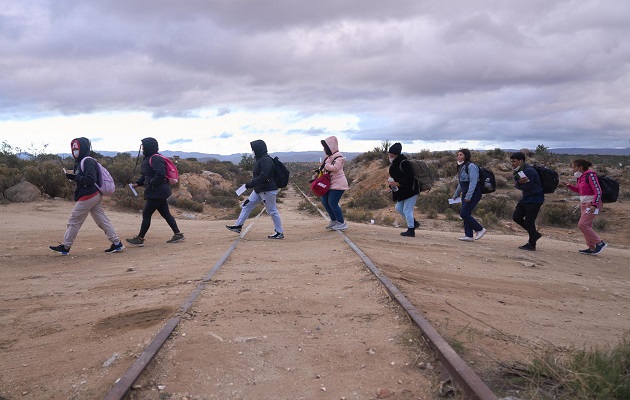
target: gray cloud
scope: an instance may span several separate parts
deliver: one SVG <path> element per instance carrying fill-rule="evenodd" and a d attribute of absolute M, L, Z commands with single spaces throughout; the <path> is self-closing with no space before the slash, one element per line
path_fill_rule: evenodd
<path fill-rule="evenodd" d="M 21 118 L 49 113 L 73 114 L 106 111 L 147 111 L 155 117 L 194 117 L 198 109 L 215 108 L 219 117 L 237 109 L 287 109 L 305 115 L 332 113 L 356 114 L 360 119 L 360 130 L 347 133 L 355 140 L 477 140 L 488 145 L 531 141 L 553 146 L 578 143 L 627 146 L 630 133 L 630 41 L 630 4 L 625 0 L 575 2 L 571 0 L 512 2 L 494 0 L 444 1 L 393 0 L 388 2 L 353 0 L 294 1 L 215 1 L 122 0 L 96 1 L 60 0 L 11 2 L 0 0 L 0 48 L 4 49 L 0 70 L 0 118 Z M 322 135 L 321 128 L 313 128 L 308 135 Z"/>

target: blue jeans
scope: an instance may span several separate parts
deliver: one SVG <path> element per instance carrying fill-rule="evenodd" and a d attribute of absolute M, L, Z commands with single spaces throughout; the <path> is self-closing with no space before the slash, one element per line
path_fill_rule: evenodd
<path fill-rule="evenodd" d="M 413 212 L 416 202 L 418 195 L 415 195 L 411 197 L 402 201 L 398 201 L 395 206 L 396 211 L 404 217 L 406 221 L 408 228 L 413 229 L 415 225 L 415 221 Z"/>
<path fill-rule="evenodd" d="M 262 201 L 268 214 L 271 216 L 274 226 L 275 232 L 283 233 L 280 216 L 276 204 L 277 190 L 270 191 L 258 193 L 253 191 L 248 198 L 249 202 L 243 207 L 237 220 L 234 225 L 243 225 L 246 220 L 255 207 Z"/>
<path fill-rule="evenodd" d="M 460 216 L 464 223 L 464 232 L 467 237 L 473 237 L 473 231 L 478 232 L 484 229 L 479 222 L 473 217 L 472 218 L 472 213 L 481 199 L 482 195 L 481 186 L 478 184 L 469 203 L 463 200 L 465 194 L 467 190 L 462 192 L 462 206 L 460 212 Z"/>
<path fill-rule="evenodd" d="M 337 221 L 340 223 L 344 223 L 343 213 L 339 205 L 340 199 L 345 191 L 343 190 L 338 190 L 330 189 L 325 195 L 321 197 L 321 201 L 329 216 L 332 221 Z"/>

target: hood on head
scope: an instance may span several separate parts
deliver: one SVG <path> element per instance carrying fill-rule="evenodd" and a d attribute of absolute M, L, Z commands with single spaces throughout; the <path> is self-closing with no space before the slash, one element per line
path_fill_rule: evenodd
<path fill-rule="evenodd" d="M 71 141 L 71 152 L 77 149 L 79 150 L 79 156 L 74 159 L 79 160 L 89 155 L 91 146 L 90 140 L 84 137 L 79 137 L 81 138 L 76 138 Z"/>
<path fill-rule="evenodd" d="M 157 140 L 151 137 L 148 137 L 141 140 L 142 145 L 143 149 L 143 156 L 148 157 L 158 153 L 159 149 L 158 143 Z"/>
<path fill-rule="evenodd" d="M 339 151 L 338 143 L 338 139 L 334 136 L 331 136 L 321 141 L 321 143 L 327 155 L 331 155 Z"/>
<path fill-rule="evenodd" d="M 268 153 L 267 147 L 264 141 L 262 140 L 256 140 L 249 143 L 254 153 L 256 158 L 260 158 Z"/>

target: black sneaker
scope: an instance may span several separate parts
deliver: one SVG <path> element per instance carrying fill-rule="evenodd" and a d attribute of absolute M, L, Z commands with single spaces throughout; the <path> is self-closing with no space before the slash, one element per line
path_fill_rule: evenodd
<path fill-rule="evenodd" d="M 420 223 L 416 220 L 414 218 L 414 229 L 418 228 L 420 227 Z"/>
<path fill-rule="evenodd" d="M 400 235 L 406 237 L 415 237 L 415 229 L 413 228 L 408 228 L 407 231 L 401 232 Z"/>
<path fill-rule="evenodd" d="M 62 244 L 61 244 L 57 246 L 50 246 L 50 249 L 55 252 L 62 255 L 66 255 L 69 253 L 70 249 L 71 248 L 67 248 Z"/>
<path fill-rule="evenodd" d="M 268 236 L 269 239 L 284 239 L 284 237 L 283 233 L 277 232 L 276 230 L 275 234 L 271 235 Z"/>
<path fill-rule="evenodd" d="M 171 239 L 166 242 L 169 243 L 176 243 L 184 240 L 184 235 L 181 233 L 175 233 Z"/>
<path fill-rule="evenodd" d="M 242 225 L 226 225 L 226 228 L 231 231 L 235 232 L 240 233 L 242 228 Z"/>
<path fill-rule="evenodd" d="M 536 246 L 533 246 L 529 243 L 526 244 L 522 246 L 519 246 L 519 249 L 523 250 L 532 251 L 536 251 Z"/>
<path fill-rule="evenodd" d="M 127 238 L 126 241 L 130 244 L 134 245 L 138 247 L 143 247 L 145 239 L 139 236 L 135 236 L 132 238 Z"/>
<path fill-rule="evenodd" d="M 594 251 L 589 248 L 586 249 L 577 251 L 581 254 L 590 255 L 592 255 Z"/>
<path fill-rule="evenodd" d="M 118 242 L 118 244 L 116 244 L 112 243 L 110 248 L 105 250 L 105 253 L 112 253 L 119 252 L 125 249 L 124 244 L 123 246 L 122 242 Z"/>
<path fill-rule="evenodd" d="M 603 241 L 602 241 L 598 244 L 597 244 L 595 248 L 592 252 L 593 255 L 597 255 L 598 254 L 606 248 L 607 248 L 607 244 Z"/>

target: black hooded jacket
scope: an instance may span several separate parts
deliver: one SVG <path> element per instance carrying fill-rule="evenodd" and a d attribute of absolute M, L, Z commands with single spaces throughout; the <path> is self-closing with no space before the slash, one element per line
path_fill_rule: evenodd
<path fill-rule="evenodd" d="M 412 165 L 408 162 L 403 162 L 407 160 L 406 155 L 400 154 L 393 161 L 389 168 L 389 174 L 394 180 L 400 184 L 398 191 L 392 192 L 394 201 L 402 201 L 419 194 L 418 186 L 414 177 Z"/>
<path fill-rule="evenodd" d="M 98 175 L 99 173 L 98 166 L 94 160 L 88 159 L 84 161 L 84 170 L 81 169 L 81 160 L 90 155 L 90 140 L 84 137 L 76 138 L 71 141 L 71 150 L 78 149 L 79 151 L 79 156 L 75 160 L 74 166 L 75 182 L 76 186 L 74 194 L 74 200 L 78 201 L 81 197 L 93 195 L 98 189 L 95 184 L 98 180 Z"/>
<path fill-rule="evenodd" d="M 156 139 L 150 137 L 142 139 L 143 153 L 144 157 L 141 164 L 141 175 L 137 182 L 137 186 L 145 186 L 144 199 L 166 199 L 171 196 L 172 192 L 170 185 L 166 177 L 166 162 L 159 156 L 153 157 L 159 150 L 158 143 Z"/>
<path fill-rule="evenodd" d="M 269 156 L 265 142 L 262 140 L 254 140 L 250 144 L 255 156 L 255 162 L 253 168 L 253 177 L 250 181 L 246 183 L 246 188 L 253 188 L 256 193 L 266 192 L 278 189 L 274 179 L 274 164 L 273 159 Z"/>

